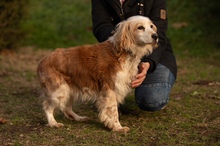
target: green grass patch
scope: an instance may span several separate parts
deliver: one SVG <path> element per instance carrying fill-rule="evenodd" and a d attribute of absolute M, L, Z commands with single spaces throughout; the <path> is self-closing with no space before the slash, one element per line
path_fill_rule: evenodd
<path fill-rule="evenodd" d="M 206 0 L 198 1 L 193 1 L 185 0 L 187 1 L 175 0 L 167 1 L 168 5 L 168 10 L 169 24 L 168 35 L 170 38 L 174 48 L 175 53 L 179 56 L 191 55 L 193 57 L 200 56 L 213 56 L 213 52 L 219 52 L 220 44 L 220 34 L 218 33 L 220 30 L 220 26 L 219 28 L 220 22 L 219 20 L 220 14 L 216 12 L 220 11 L 218 6 L 219 4 L 218 0 L 210 1 Z"/>
<path fill-rule="evenodd" d="M 95 38 L 93 36 L 92 31 L 91 8 L 89 0 L 83 0 L 79 1 L 65 0 L 62 1 L 58 0 L 50 1 L 40 0 L 38 1 L 30 0 L 30 4 L 29 8 L 30 10 L 28 19 L 24 23 L 23 27 L 27 35 L 26 39 L 24 43 L 27 45 L 35 46 L 41 48 L 48 48 L 52 49 L 60 47 L 68 47 L 78 45 L 86 44 L 95 42 Z"/>

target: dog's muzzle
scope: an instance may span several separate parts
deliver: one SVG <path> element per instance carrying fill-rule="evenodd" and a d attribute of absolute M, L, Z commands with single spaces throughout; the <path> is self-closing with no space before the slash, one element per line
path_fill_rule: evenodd
<path fill-rule="evenodd" d="M 151 36 L 154 41 L 157 42 L 158 40 L 158 36 L 155 32 L 154 34 L 151 35 L 153 36 Z"/>

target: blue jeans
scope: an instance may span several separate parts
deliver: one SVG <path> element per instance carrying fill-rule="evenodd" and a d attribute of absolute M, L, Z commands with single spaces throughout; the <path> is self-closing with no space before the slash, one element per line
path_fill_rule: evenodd
<path fill-rule="evenodd" d="M 175 77 L 174 76 L 168 68 L 161 64 L 158 64 L 158 65 L 155 71 L 152 73 L 147 74 L 146 78 L 142 84 L 135 89 L 135 98 L 139 108 L 143 110 L 150 111 L 156 111 L 161 109 L 168 103 L 169 99 L 169 95 L 171 91 L 171 89 L 175 81 Z"/>

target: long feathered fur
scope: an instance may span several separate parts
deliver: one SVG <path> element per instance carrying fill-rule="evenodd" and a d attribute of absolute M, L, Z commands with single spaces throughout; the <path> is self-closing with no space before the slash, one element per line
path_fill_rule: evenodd
<path fill-rule="evenodd" d="M 54 110 L 57 108 L 61 110 L 69 119 L 80 121 L 84 121 L 88 120 L 88 117 L 82 117 L 73 112 L 72 109 L 73 103 L 77 103 L 77 101 L 94 101 L 99 112 L 99 119 L 106 126 L 114 131 L 119 131 L 126 132 L 130 129 L 127 127 L 122 127 L 119 121 L 117 107 L 119 103 L 123 103 L 125 97 L 132 89 L 130 85 L 138 71 L 137 67 L 140 61 L 143 56 L 152 52 L 153 48 L 157 47 L 157 40 L 152 39 L 151 35 L 156 34 L 156 28 L 148 18 L 141 16 L 135 16 L 118 24 L 115 34 L 106 41 L 98 44 L 81 46 L 65 49 L 58 49 L 48 56 L 44 57 L 39 63 L 37 71 L 40 83 L 42 87 L 43 107 L 48 121 L 48 125 L 52 127 L 60 127 L 64 125 L 56 121 L 54 117 Z"/>

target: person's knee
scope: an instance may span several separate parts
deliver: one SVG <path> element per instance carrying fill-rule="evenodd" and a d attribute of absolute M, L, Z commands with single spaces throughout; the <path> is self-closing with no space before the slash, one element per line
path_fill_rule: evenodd
<path fill-rule="evenodd" d="M 167 88 L 155 88 L 154 86 L 154 89 L 150 88 L 148 88 L 152 90 L 143 90 L 145 89 L 137 90 L 135 92 L 135 96 L 136 102 L 138 106 L 141 110 L 150 111 L 157 111 L 163 109 L 167 104 L 169 100 L 169 93 Z"/>
<path fill-rule="evenodd" d="M 158 65 L 157 69 L 151 74 L 149 74 L 142 84 L 135 89 L 135 97 L 136 103 L 137 103 L 139 108 L 146 111 L 157 111 L 163 109 L 167 104 L 169 100 L 169 97 L 171 89 L 175 81 L 175 77 L 174 76 L 170 71 L 169 69 L 162 65 Z"/>
<path fill-rule="evenodd" d="M 156 103 L 152 104 L 144 103 L 138 103 L 138 106 L 141 110 L 153 112 L 158 111 L 166 107 L 166 106 L 168 102 L 165 102 L 161 103 Z"/>

